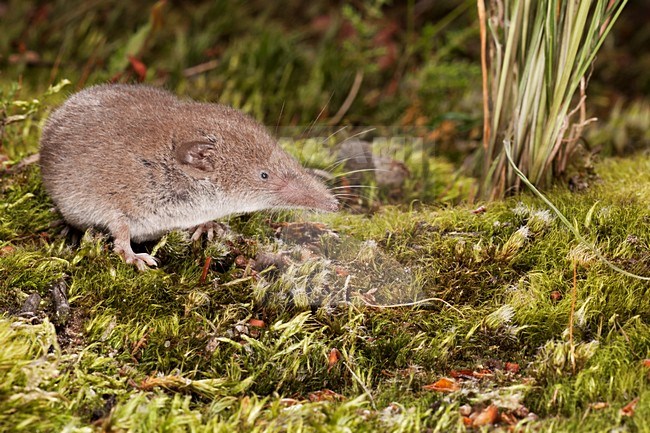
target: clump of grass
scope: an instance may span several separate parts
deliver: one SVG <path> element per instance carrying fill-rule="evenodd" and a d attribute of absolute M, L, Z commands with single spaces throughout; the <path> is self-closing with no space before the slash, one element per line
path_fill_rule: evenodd
<path fill-rule="evenodd" d="M 481 195 L 486 198 L 499 197 L 520 189 L 520 180 L 506 162 L 502 144 L 505 139 L 513 143 L 513 158 L 516 164 L 533 184 L 542 187 L 548 186 L 550 181 L 564 173 L 579 143 L 583 129 L 587 122 L 585 111 L 585 93 L 589 71 L 595 56 L 627 1 L 602 0 L 591 2 L 568 1 L 564 2 L 553 0 L 538 2 L 524 0 L 512 2 L 490 1 L 486 10 L 485 1 L 479 0 L 478 5 L 482 29 L 484 112 L 484 129 L 482 157 L 478 158 L 481 176 Z M 489 40 L 489 70 L 485 49 Z"/>

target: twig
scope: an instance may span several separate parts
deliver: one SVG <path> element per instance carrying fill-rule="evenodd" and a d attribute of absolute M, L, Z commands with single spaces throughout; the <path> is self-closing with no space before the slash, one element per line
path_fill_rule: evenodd
<path fill-rule="evenodd" d="M 211 264 L 212 258 L 213 257 L 209 256 L 206 259 L 203 267 L 201 276 L 199 282 L 200 284 L 204 284 L 206 280 L 209 269 Z"/>
<path fill-rule="evenodd" d="M 335 125 L 341 120 L 352 104 L 358 93 L 363 80 L 363 71 L 358 70 L 355 76 L 355 78 L 349 93 L 344 102 L 334 117 L 330 120 L 329 125 Z"/>
<path fill-rule="evenodd" d="M 573 283 L 572 292 L 571 307 L 569 319 L 569 337 L 570 355 L 573 373 L 575 373 L 576 369 L 575 358 L 575 348 L 573 338 L 574 319 L 576 303 L 577 295 L 577 263 L 574 259 L 573 264 Z"/>
<path fill-rule="evenodd" d="M 415 306 L 423 304 L 434 301 L 438 301 L 444 304 L 451 309 L 458 313 L 463 317 L 465 316 L 461 311 L 446 301 L 440 298 L 429 298 L 417 301 L 410 302 L 406 303 L 395 304 L 381 305 L 371 303 L 366 300 L 360 296 L 360 299 L 368 306 L 379 308 L 394 308 Z"/>
<path fill-rule="evenodd" d="M 217 68 L 219 64 L 219 60 L 214 59 L 207 62 L 196 65 L 185 69 L 183 72 L 184 77 L 189 78 Z"/>
<path fill-rule="evenodd" d="M 12 173 L 18 172 L 30 165 L 39 162 L 41 154 L 37 153 L 24 158 L 17 164 L 11 167 L 4 169 L 5 172 Z"/>
<path fill-rule="evenodd" d="M 486 20 L 486 12 L 484 0 L 479 0 L 477 1 L 480 30 L 481 52 L 482 89 L 483 95 L 483 110 L 484 114 L 483 129 L 483 143 L 484 149 L 487 153 L 490 137 L 489 110 L 488 81 L 487 58 L 487 43 Z"/>

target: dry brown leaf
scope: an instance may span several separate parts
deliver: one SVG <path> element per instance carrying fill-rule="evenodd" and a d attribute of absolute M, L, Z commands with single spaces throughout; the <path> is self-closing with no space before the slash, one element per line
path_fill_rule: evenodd
<path fill-rule="evenodd" d="M 3 246 L 5 247 L 0 248 L 0 256 L 2 256 L 10 254 L 14 252 L 16 248 L 10 245 Z"/>
<path fill-rule="evenodd" d="M 482 214 L 488 211 L 486 207 L 482 205 L 475 209 L 471 211 L 474 214 Z"/>
<path fill-rule="evenodd" d="M 339 350 L 335 348 L 332 348 L 328 356 L 328 373 L 334 365 L 338 362 L 341 356 L 341 354 Z"/>
<path fill-rule="evenodd" d="M 253 327 L 262 328 L 266 327 L 265 326 L 265 322 L 263 320 L 251 318 L 248 322 L 249 325 Z"/>
<path fill-rule="evenodd" d="M 490 378 L 494 376 L 493 372 L 491 370 L 485 369 L 480 369 L 482 370 L 475 371 L 473 372 L 473 376 L 480 379 L 483 378 Z"/>
<path fill-rule="evenodd" d="M 472 370 L 468 369 L 462 369 L 458 370 L 452 370 L 450 371 L 450 375 L 455 379 L 473 379 L 474 377 L 474 373 Z"/>
<path fill-rule="evenodd" d="M 310 394 L 308 398 L 311 402 L 334 401 L 342 401 L 347 399 L 344 396 L 333 391 L 328 389 L 324 389 L 326 390 L 316 391 Z"/>
<path fill-rule="evenodd" d="M 504 412 L 500 414 L 500 421 L 509 425 L 514 425 L 518 422 L 516 418 L 513 414 Z"/>
<path fill-rule="evenodd" d="M 147 72 L 147 68 L 145 64 L 140 60 L 132 55 L 128 55 L 128 60 L 133 70 L 136 74 L 139 82 L 143 82 L 145 80 Z"/>
<path fill-rule="evenodd" d="M 472 419 L 472 425 L 476 427 L 494 424 L 499 416 L 498 408 L 494 405 L 490 405 Z"/>
<path fill-rule="evenodd" d="M 336 266 L 335 269 L 336 275 L 340 277 L 346 277 L 349 275 L 349 271 L 348 271 L 342 267 L 338 266 Z"/>
<path fill-rule="evenodd" d="M 639 401 L 640 397 L 636 397 L 636 398 L 622 408 L 621 408 L 620 412 L 621 416 L 626 416 L 630 417 L 634 415 L 635 410 L 636 406 Z"/>
<path fill-rule="evenodd" d="M 506 362 L 505 365 L 505 369 L 506 371 L 511 373 L 516 374 L 518 373 L 520 368 L 518 363 Z"/>
<path fill-rule="evenodd" d="M 447 392 L 452 392 L 456 391 L 460 389 L 460 387 L 457 382 L 453 379 L 443 378 L 432 384 L 424 385 L 423 388 L 428 391 Z"/>
<path fill-rule="evenodd" d="M 235 258 L 234 262 L 236 267 L 239 268 L 246 268 L 248 264 L 248 260 L 245 256 L 241 255 L 239 255 Z"/>

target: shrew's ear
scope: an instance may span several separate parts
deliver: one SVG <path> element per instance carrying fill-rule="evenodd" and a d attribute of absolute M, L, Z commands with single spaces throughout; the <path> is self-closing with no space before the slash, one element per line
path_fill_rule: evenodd
<path fill-rule="evenodd" d="M 202 171 L 211 171 L 215 169 L 213 156 L 216 152 L 215 144 L 205 141 L 190 141 L 179 144 L 175 150 L 175 156 L 177 161 L 184 165 L 186 165 Z"/>

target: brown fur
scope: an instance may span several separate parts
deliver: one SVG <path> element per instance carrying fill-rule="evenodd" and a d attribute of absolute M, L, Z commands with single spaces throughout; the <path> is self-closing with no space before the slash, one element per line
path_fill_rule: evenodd
<path fill-rule="evenodd" d="M 166 91 L 142 85 L 102 85 L 86 89 L 74 95 L 50 116 L 41 136 L 41 167 L 45 187 L 68 223 L 81 229 L 95 227 L 109 231 L 115 239 L 115 248 L 127 261 L 142 268 L 155 263 L 150 256 L 133 254 L 129 242 L 154 239 L 171 230 L 190 228 L 227 215 L 264 209 L 307 208 L 329 211 L 337 210 L 336 199 L 275 142 L 264 127 L 243 113 L 222 105 L 180 100 Z M 261 172 L 269 174 L 267 179 L 262 178 Z"/>

